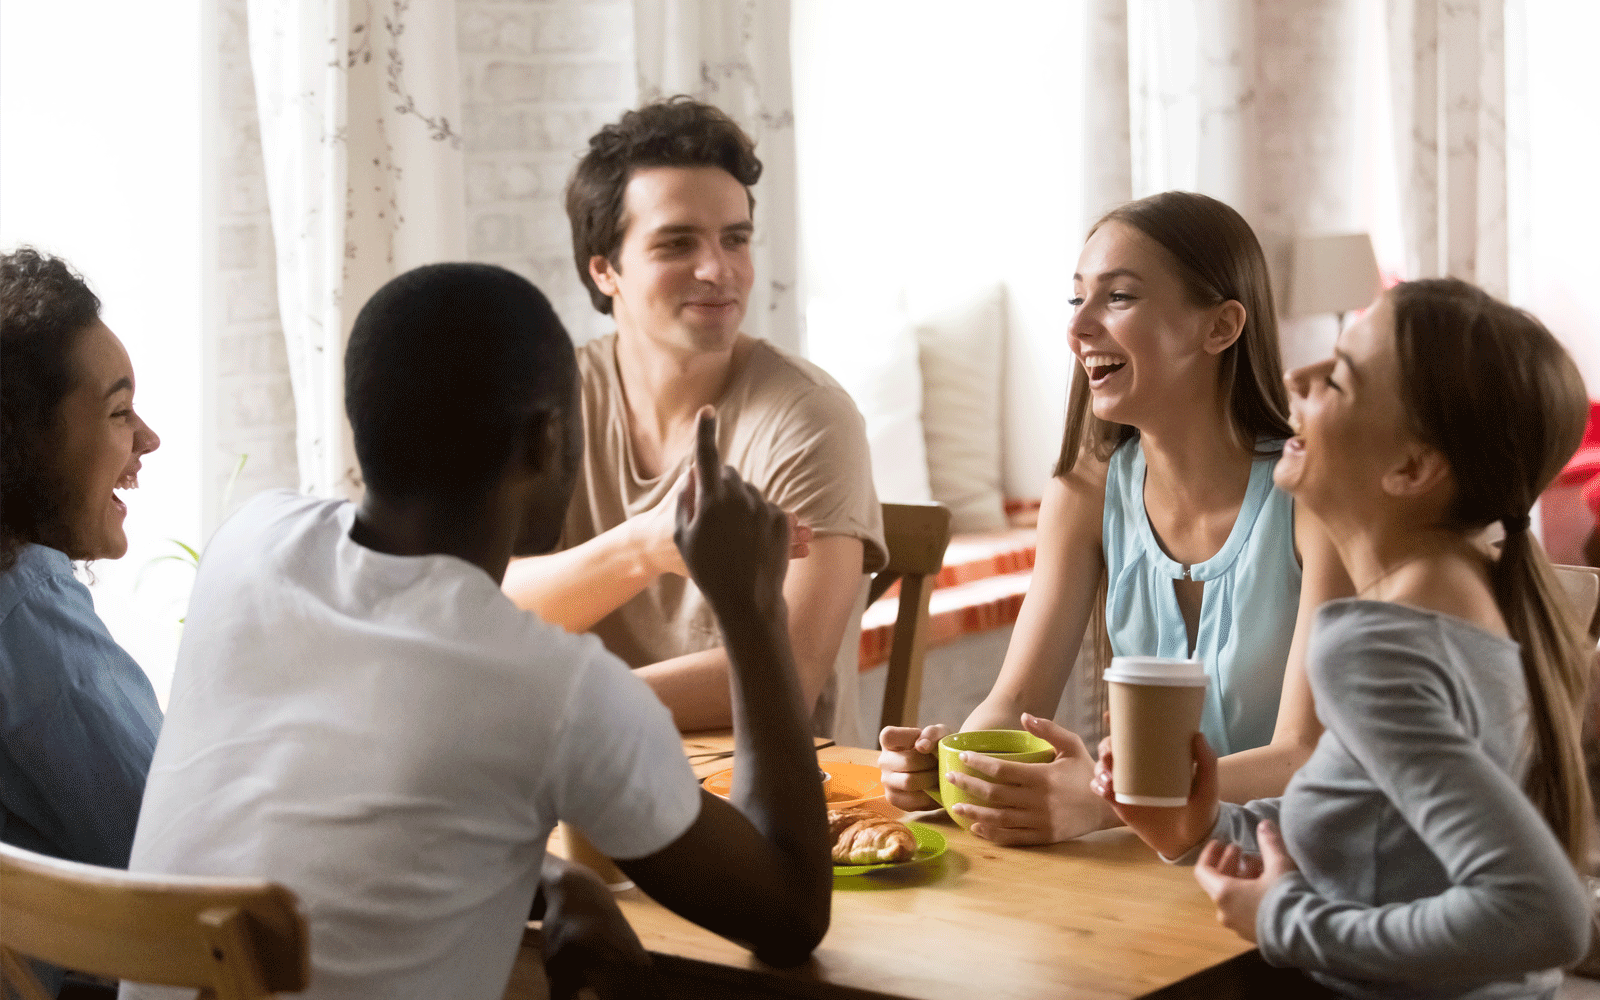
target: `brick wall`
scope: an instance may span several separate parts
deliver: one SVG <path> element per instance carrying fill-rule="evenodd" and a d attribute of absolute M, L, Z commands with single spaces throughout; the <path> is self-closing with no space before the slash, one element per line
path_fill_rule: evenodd
<path fill-rule="evenodd" d="M 514 269 L 546 292 L 577 342 L 611 330 L 611 322 L 594 311 L 575 273 L 561 197 L 566 177 L 590 134 L 635 102 L 630 0 L 459 0 L 457 7 L 466 161 L 468 256 Z M 294 404 L 277 304 L 275 260 L 248 46 L 246 0 L 217 0 L 219 42 L 216 255 L 217 306 L 213 313 L 214 401 L 204 472 L 207 534 L 235 506 L 265 488 L 298 486 Z M 241 454 L 249 457 L 230 493 L 226 487 Z"/>
<path fill-rule="evenodd" d="M 457 0 L 457 22 L 462 79 L 463 131 L 466 149 L 467 246 L 471 259 L 499 264 L 524 275 L 548 295 L 576 342 L 611 331 L 611 321 L 594 310 L 576 274 L 562 198 L 565 180 L 591 134 L 636 101 L 631 0 Z"/>

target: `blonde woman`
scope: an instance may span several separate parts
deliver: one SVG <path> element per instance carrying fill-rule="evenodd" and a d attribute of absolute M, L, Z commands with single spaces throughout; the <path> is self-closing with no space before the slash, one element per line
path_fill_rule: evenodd
<path fill-rule="evenodd" d="M 1303 671 L 1304 638 L 1313 609 L 1325 599 L 1349 594 L 1349 583 L 1319 523 L 1272 484 L 1282 441 L 1290 436 L 1270 283 L 1262 249 L 1247 223 L 1228 205 L 1203 195 L 1171 191 L 1118 207 L 1092 228 L 1074 276 L 1070 338 L 1077 365 L 1060 459 L 1044 491 L 1033 576 L 999 678 L 961 728 L 1027 728 L 1057 746 L 1053 762 L 1023 765 L 975 755 L 969 765 L 989 778 L 951 778 L 989 803 L 957 805 L 976 834 L 1002 844 L 1051 843 L 1120 822 L 1088 788 L 1093 762 L 1080 737 L 1051 722 L 1091 618 L 1101 611 L 1113 653 L 1197 657 L 1206 663 L 1211 685 L 1202 730 L 1221 754 L 1221 795 L 1232 802 L 1281 793 L 1290 775 L 1307 758 L 1321 731 Z M 880 766 L 890 802 L 907 810 L 934 806 L 924 791 L 938 784 L 934 748 L 945 727 L 884 729 Z"/>

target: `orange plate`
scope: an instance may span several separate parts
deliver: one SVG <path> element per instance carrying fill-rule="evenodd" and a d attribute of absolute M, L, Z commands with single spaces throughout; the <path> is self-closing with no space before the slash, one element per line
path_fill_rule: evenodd
<path fill-rule="evenodd" d="M 832 776 L 827 785 L 827 806 L 832 809 L 883 797 L 880 772 L 876 767 L 853 763 L 822 760 L 818 762 L 820 768 Z M 703 787 L 725 799 L 731 792 L 733 769 L 729 768 L 712 774 L 703 780 Z"/>

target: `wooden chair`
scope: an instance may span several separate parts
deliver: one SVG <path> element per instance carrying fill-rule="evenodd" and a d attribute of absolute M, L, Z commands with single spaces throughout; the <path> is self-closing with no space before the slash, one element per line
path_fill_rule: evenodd
<path fill-rule="evenodd" d="M 897 579 L 900 583 L 899 604 L 891 645 L 880 726 L 916 726 L 927 640 L 930 601 L 936 575 L 941 568 L 950 533 L 950 511 L 941 504 L 882 504 L 888 564 L 873 576 L 869 587 L 868 605 L 879 599 Z"/>
<path fill-rule="evenodd" d="M 1600 569 L 1581 565 L 1554 565 L 1553 569 L 1578 614 L 1579 620 L 1585 623 L 1590 640 L 1600 640 L 1600 613 L 1596 613 L 1600 605 Z"/>
<path fill-rule="evenodd" d="M 154 984 L 199 989 L 202 1000 L 252 1000 L 306 989 L 310 976 L 308 932 L 294 893 L 277 884 L 254 880 L 145 875 L 60 860 L 0 843 L 0 976 L 25 1000 L 50 1000 L 23 956 L 100 976 Z"/>

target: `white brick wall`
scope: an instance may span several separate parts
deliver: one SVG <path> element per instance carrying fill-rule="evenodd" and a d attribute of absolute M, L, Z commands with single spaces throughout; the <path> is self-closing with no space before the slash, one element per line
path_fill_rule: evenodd
<path fill-rule="evenodd" d="M 592 133 L 636 102 L 631 0 L 458 0 L 457 11 L 466 156 L 467 243 L 470 259 L 501 264 L 529 278 L 548 295 L 577 342 L 612 330 L 611 320 L 595 312 L 575 272 L 562 198 L 566 178 Z M 230 509 L 262 489 L 298 485 L 294 432 L 294 406 L 276 299 L 274 251 L 249 58 L 245 0 L 217 0 L 220 53 L 216 247 L 219 303 L 213 331 L 216 385 L 213 445 L 205 459 L 207 531 L 225 516 L 221 495 L 241 453 L 250 456 L 226 506 Z"/>
<path fill-rule="evenodd" d="M 582 342 L 613 329 L 609 318 L 595 312 L 576 274 L 562 198 L 566 178 L 593 132 L 636 102 L 632 41 L 631 0 L 457 0 L 466 165 L 468 252 L 472 259 L 499 264 L 522 274 L 547 294 L 576 341 Z"/>

